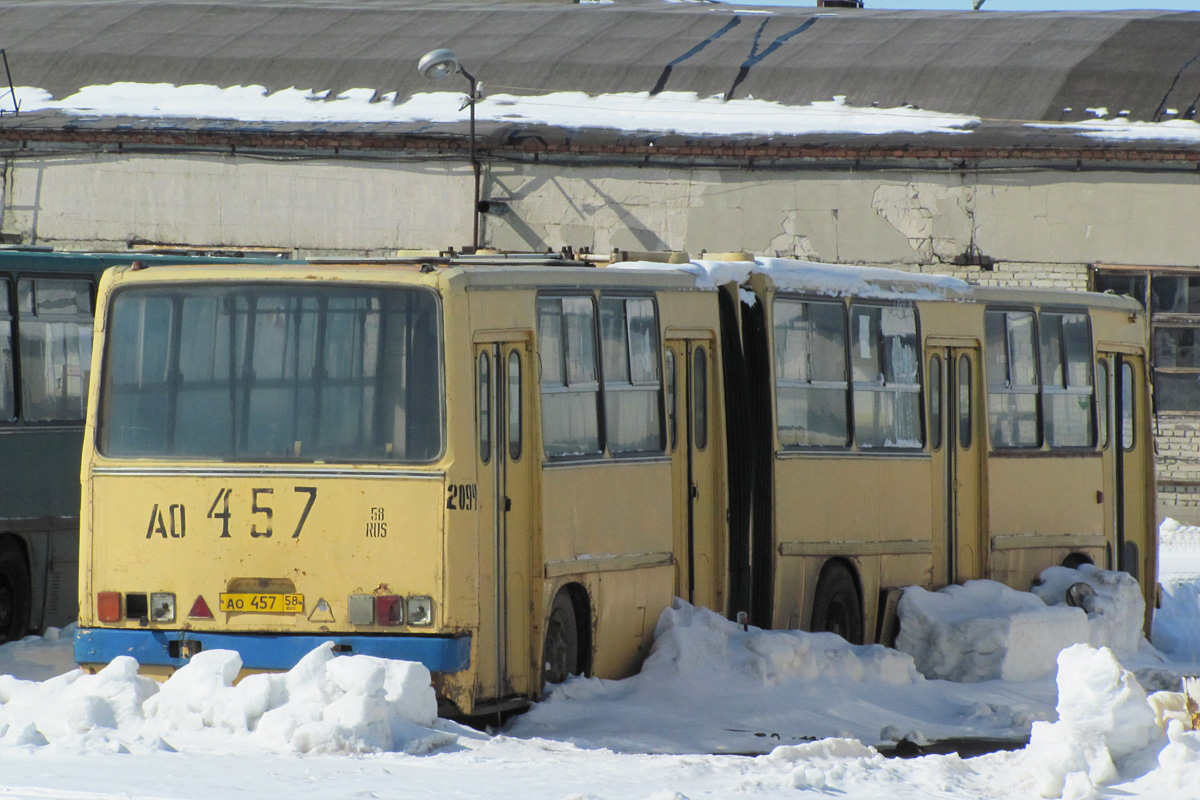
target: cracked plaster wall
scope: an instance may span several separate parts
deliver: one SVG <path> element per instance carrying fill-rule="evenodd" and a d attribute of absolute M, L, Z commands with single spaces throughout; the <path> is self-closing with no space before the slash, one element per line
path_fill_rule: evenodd
<path fill-rule="evenodd" d="M 484 242 L 502 248 L 682 249 L 691 252 L 741 250 L 773 255 L 951 271 L 947 263 L 973 247 L 1000 263 L 1050 265 L 1075 275 L 1086 264 L 1100 262 L 1194 267 L 1200 260 L 1200 177 L 1195 173 L 828 171 L 725 170 L 495 164 L 486 168 L 484 196 L 507 202 L 508 213 L 483 217 Z M 471 239 L 471 173 L 463 163 L 389 163 L 342 161 L 273 162 L 230 156 L 81 155 L 67 158 L 12 160 L 3 201 L 2 231 L 32 241 L 71 247 L 119 246 L 132 239 L 201 245 L 293 247 L 303 254 L 354 252 L 383 254 L 397 248 L 461 246 Z"/>

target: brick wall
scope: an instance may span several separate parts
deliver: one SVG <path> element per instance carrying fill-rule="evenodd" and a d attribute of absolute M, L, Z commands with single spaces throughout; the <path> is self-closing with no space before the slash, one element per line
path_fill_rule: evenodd
<path fill-rule="evenodd" d="M 1158 485 L 1160 515 L 1171 517 L 1188 524 L 1200 525 L 1200 417 L 1188 415 L 1159 414 L 1157 418 L 1156 440 L 1157 450 L 1156 474 Z"/>

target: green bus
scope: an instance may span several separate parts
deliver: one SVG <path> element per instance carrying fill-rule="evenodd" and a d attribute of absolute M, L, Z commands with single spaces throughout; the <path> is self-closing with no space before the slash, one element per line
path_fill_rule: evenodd
<path fill-rule="evenodd" d="M 18 639 L 32 631 L 71 623 L 78 617 L 77 588 L 81 453 L 90 367 L 95 291 L 100 275 L 107 267 L 141 261 L 149 264 L 210 263 L 229 259 L 192 255 L 169 255 L 130 251 L 114 253 L 65 252 L 37 246 L 0 246 L 0 472 L 5 482 L 0 497 L 0 642 Z"/>

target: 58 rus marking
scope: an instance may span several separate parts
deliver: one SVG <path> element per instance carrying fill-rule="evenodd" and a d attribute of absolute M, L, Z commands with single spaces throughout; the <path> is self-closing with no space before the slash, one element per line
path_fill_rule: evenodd
<path fill-rule="evenodd" d="M 168 504 L 164 507 L 155 502 L 151 511 L 146 535 L 148 539 L 157 534 L 162 538 L 183 538 L 186 534 L 186 509 L 183 503 Z M 252 538 L 271 538 L 274 533 L 274 488 L 251 488 L 251 516 L 249 533 Z M 207 513 L 207 518 L 221 521 L 221 532 L 219 538 L 232 538 L 230 527 L 233 514 L 230 509 L 230 501 L 233 496 L 233 490 L 229 488 L 220 488 Z M 291 536 L 294 540 L 299 537 L 317 498 L 317 487 L 295 486 L 293 492 L 307 497 Z"/>

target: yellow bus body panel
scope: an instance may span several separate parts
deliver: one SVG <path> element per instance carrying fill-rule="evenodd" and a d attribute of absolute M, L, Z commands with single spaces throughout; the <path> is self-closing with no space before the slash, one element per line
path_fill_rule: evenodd
<path fill-rule="evenodd" d="M 360 469 L 345 477 L 316 477 L 312 470 L 291 472 L 276 468 L 255 477 L 235 468 L 195 469 L 195 474 L 177 464 L 128 468 L 110 473 L 100 469 L 93 479 L 92 530 L 101 532 L 83 558 L 94 592 L 172 592 L 177 597 L 177 619 L 170 629 L 313 632 L 402 632 L 410 626 L 351 626 L 348 621 L 348 598 L 351 594 L 433 596 L 435 629 L 443 630 L 442 508 L 444 492 L 442 474 L 394 476 Z M 220 612 L 218 606 L 220 593 L 276 593 L 284 590 L 304 596 L 301 613 Z M 209 620 L 188 618 L 195 599 L 202 597 L 215 618 Z M 81 607 L 81 624 L 96 624 L 94 607 Z M 126 619 L 117 626 L 139 627 L 139 619 Z M 301 527 L 300 522 L 310 497 L 314 499 Z M 323 599 L 329 612 L 316 608 Z"/>

